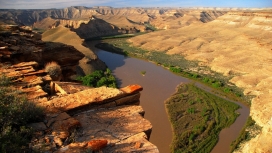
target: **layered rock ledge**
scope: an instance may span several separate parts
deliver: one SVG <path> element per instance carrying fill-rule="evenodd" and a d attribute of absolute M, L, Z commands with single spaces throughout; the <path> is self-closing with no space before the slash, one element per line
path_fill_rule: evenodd
<path fill-rule="evenodd" d="M 84 55 L 71 46 L 58 43 L 45 43 L 40 40 L 40 37 L 36 40 L 30 31 L 23 33 L 21 28 L 14 33 L 8 32 L 0 33 L 0 73 L 4 75 L 12 80 L 12 88 L 25 94 L 27 99 L 37 105 L 43 107 L 46 113 L 45 118 L 42 122 L 29 124 L 35 131 L 29 146 L 35 152 L 86 152 L 91 151 L 114 152 L 159 152 L 157 147 L 148 141 L 152 130 L 152 126 L 150 122 L 143 118 L 144 114 L 144 110 L 139 106 L 140 92 L 143 88 L 138 85 L 132 85 L 119 89 L 103 87 L 97 88 L 93 88 L 81 85 L 81 83 L 73 82 L 64 82 L 52 81 L 52 78 L 44 71 L 44 65 L 51 57 L 59 63 L 63 70 L 63 81 L 68 76 L 75 73 L 75 68 L 80 60 Z"/>
<path fill-rule="evenodd" d="M 42 70 L 35 70 L 34 67 L 38 63 L 34 62 L 25 62 L 10 66 L 1 67 L 0 71 L 9 77 L 16 78 L 13 82 L 13 86 L 27 95 L 27 98 L 36 104 L 45 108 L 46 116 L 43 122 L 29 124 L 36 131 L 31 142 L 30 146 L 33 150 L 40 151 L 63 152 L 82 152 L 95 149 L 91 144 L 100 145 L 95 142 L 108 142 L 100 150 L 104 152 L 159 152 L 157 147 L 148 141 L 152 130 L 152 126 L 150 122 L 143 118 L 145 112 L 139 104 L 140 92 L 143 88 L 138 85 L 133 85 L 119 89 L 103 87 L 97 88 L 90 88 L 74 82 L 55 82 Z M 43 91 L 46 83 L 50 82 L 49 90 Z"/>

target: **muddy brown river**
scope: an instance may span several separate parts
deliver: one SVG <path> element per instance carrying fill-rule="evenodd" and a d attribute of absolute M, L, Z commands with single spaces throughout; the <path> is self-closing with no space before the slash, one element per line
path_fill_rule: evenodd
<path fill-rule="evenodd" d="M 144 60 L 128 57 L 94 48 L 92 42 L 88 42 L 87 44 L 97 55 L 110 68 L 117 79 L 119 87 L 123 87 L 132 84 L 138 84 L 144 87 L 141 93 L 140 104 L 145 111 L 145 118 L 151 122 L 153 126 L 150 141 L 158 147 L 161 153 L 170 153 L 170 146 L 172 138 L 172 131 L 170 123 L 167 116 L 165 108 L 164 101 L 172 95 L 175 91 L 176 86 L 182 82 L 190 82 L 190 80 L 176 75 L 165 69 L 150 62 Z M 212 152 L 217 153 L 229 153 L 229 147 L 232 141 L 235 140 L 244 125 L 249 114 L 249 108 L 239 103 L 238 104 L 242 107 L 238 111 L 241 115 L 237 119 L 233 125 L 228 128 L 224 129 L 220 132 L 219 141 L 215 147 Z M 145 77 L 141 73 L 141 71 L 146 71 Z M 210 88 L 203 86 L 206 88 Z"/>

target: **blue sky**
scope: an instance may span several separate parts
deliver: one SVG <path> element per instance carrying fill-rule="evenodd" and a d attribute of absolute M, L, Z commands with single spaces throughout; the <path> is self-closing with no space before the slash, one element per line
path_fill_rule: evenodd
<path fill-rule="evenodd" d="M 227 0 L 221 1 L 223 0 L 0 0 L 0 8 L 27 9 L 34 9 L 57 8 L 63 8 L 71 6 L 85 6 L 89 7 L 96 6 L 102 6 L 123 7 L 179 7 L 252 7 L 256 8 L 265 7 L 272 7 L 272 0 Z"/>

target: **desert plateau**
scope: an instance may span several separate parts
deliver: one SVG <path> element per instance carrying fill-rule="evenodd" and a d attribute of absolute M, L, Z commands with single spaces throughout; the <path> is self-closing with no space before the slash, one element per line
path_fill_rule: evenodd
<path fill-rule="evenodd" d="M 66 2 L 76 5 L 67 7 L 61 2 L 37 2 L 33 7 L 26 1 L 18 2 L 13 5 L 9 2 L 0 2 L 0 78 L 0 152 L 48 152 L 52 153 L 71 152 L 75 153 L 80 152 L 109 153 L 113 152 L 162 153 L 198 152 L 227 153 L 272 153 L 272 111 L 272 36 L 272 3 L 266 0 L 258 2 L 251 0 L 247 4 L 229 2 L 204 4 L 196 1 L 194 6 L 179 6 L 182 2 L 169 2 L 171 6 L 160 0 L 153 3 L 139 1 L 139 5 L 133 2 L 104 2 L 113 6 L 102 6 L 102 2 Z M 53 4 L 61 6 L 52 9 Z"/>

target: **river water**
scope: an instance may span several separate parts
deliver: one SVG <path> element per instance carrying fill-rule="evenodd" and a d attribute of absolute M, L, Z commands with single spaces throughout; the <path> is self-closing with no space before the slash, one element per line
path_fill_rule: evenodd
<path fill-rule="evenodd" d="M 143 91 L 141 93 L 140 104 L 145 111 L 145 118 L 149 120 L 153 126 L 150 141 L 158 147 L 161 153 L 170 153 L 170 146 L 172 138 L 172 131 L 170 122 L 166 113 L 164 102 L 165 100 L 175 93 L 175 88 L 182 82 L 190 82 L 189 79 L 178 76 L 163 68 L 155 64 L 144 60 L 133 58 L 128 57 L 94 48 L 92 42 L 87 42 L 88 47 L 92 49 L 97 55 L 101 60 L 105 62 L 107 66 L 111 69 L 117 80 L 119 87 L 124 87 L 128 85 L 134 84 L 138 84 L 143 87 Z M 237 119 L 233 125 L 221 131 L 218 144 L 217 144 L 212 152 L 217 153 L 228 153 L 230 144 L 234 140 L 235 140 L 246 121 L 249 114 L 249 110 L 246 106 L 239 104 L 242 108 L 238 110 L 241 115 Z M 145 76 L 141 75 L 141 71 L 146 71 Z"/>

